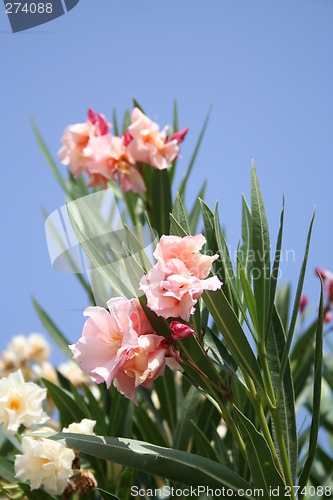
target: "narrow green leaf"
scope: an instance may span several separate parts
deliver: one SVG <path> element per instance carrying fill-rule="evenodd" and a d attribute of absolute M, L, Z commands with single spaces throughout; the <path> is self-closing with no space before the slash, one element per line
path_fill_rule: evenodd
<path fill-rule="evenodd" d="M 68 215 L 75 234 L 80 244 L 94 266 L 105 280 L 117 294 L 128 299 L 133 298 L 133 293 L 123 282 L 121 278 L 103 256 L 97 249 L 92 240 L 89 239 L 81 230 L 74 218 L 68 204 Z"/>
<path fill-rule="evenodd" d="M 278 278 L 279 278 L 279 269 L 281 252 L 282 238 L 283 231 L 284 213 L 284 197 L 283 199 L 283 204 L 280 221 L 280 226 L 277 240 L 275 256 L 271 275 L 270 282 L 269 307 L 267 319 L 267 324 L 265 338 L 266 342 L 269 334 L 270 324 L 273 312 L 274 306 L 275 296 Z"/>
<path fill-rule="evenodd" d="M 285 486 L 282 478 L 275 467 L 271 453 L 271 452 L 265 439 L 262 434 L 257 431 L 252 422 L 245 417 L 237 408 L 234 408 L 239 424 L 240 431 L 246 446 L 248 461 L 255 488 L 261 488 L 263 493 L 259 497 L 269 500 L 271 499 L 270 490 L 274 488 L 279 488 L 280 492 L 285 492 Z"/>
<path fill-rule="evenodd" d="M 132 249 L 135 255 L 136 259 L 138 259 L 141 266 L 145 272 L 146 273 L 151 269 L 152 265 L 143 247 L 136 236 L 134 234 L 128 227 L 126 224 L 125 227 L 129 240 Z"/>
<path fill-rule="evenodd" d="M 241 488 L 251 490 L 251 485 L 232 471 L 222 465 L 205 458 L 181 451 L 160 447 L 147 443 L 130 439 L 74 434 L 57 433 L 49 438 L 63 441 L 70 447 L 78 450 L 88 455 L 92 455 L 100 459 L 108 460 L 152 474 L 156 474 L 181 483 L 191 485 L 206 485 L 212 487 L 219 487 L 224 486 L 236 492 Z M 243 497 L 249 500 L 254 500 L 253 495 Z"/>
<path fill-rule="evenodd" d="M 4 480 L 6 482 L 12 484 L 16 484 L 17 480 L 15 476 L 14 466 L 13 462 L 10 461 L 3 457 L 0 457 L 0 479 Z"/>
<path fill-rule="evenodd" d="M 126 132 L 131 123 L 131 115 L 129 109 L 126 109 L 123 120 L 122 127 L 122 133 Z"/>
<path fill-rule="evenodd" d="M 207 183 L 207 181 L 205 180 L 196 198 L 192 208 L 189 214 L 189 218 L 190 234 L 194 235 L 195 233 L 196 235 L 200 216 L 200 202 L 198 198 L 203 199 L 205 195 Z"/>
<path fill-rule="evenodd" d="M 210 114 L 212 109 L 211 105 L 207 114 L 201 131 L 192 156 L 189 165 L 180 185 L 179 190 L 180 195 L 184 198 L 185 194 L 186 185 L 191 172 L 198 152 L 209 120 Z"/>
<path fill-rule="evenodd" d="M 270 243 L 269 232 L 266 214 L 258 179 L 254 164 L 252 162 L 251 184 L 252 242 L 254 254 L 253 271 L 253 277 L 254 293 L 256 301 L 259 326 L 260 329 L 258 333 L 264 338 L 268 313 L 269 298 L 270 290 L 270 276 L 271 272 L 270 265 Z"/>
<path fill-rule="evenodd" d="M 212 460 L 216 462 L 220 462 L 215 451 L 207 437 L 193 420 L 191 421 L 194 440 L 197 448 L 197 453 L 202 456 Z"/>
<path fill-rule="evenodd" d="M 151 226 L 158 231 L 159 236 L 169 234 L 169 215 L 172 211 L 172 203 L 170 182 L 167 170 L 159 170 L 155 169 L 152 176 L 152 207 L 150 213 Z"/>
<path fill-rule="evenodd" d="M 156 379 L 154 383 L 154 387 L 157 393 L 160 402 L 161 408 L 161 412 L 164 418 L 167 422 L 172 433 L 174 431 L 176 424 L 177 417 L 176 404 L 176 394 L 174 374 L 170 369 L 166 369 L 164 375 Z"/>
<path fill-rule="evenodd" d="M 57 498 L 53 496 L 40 489 L 32 490 L 31 490 L 29 485 L 24 483 L 18 483 L 18 485 L 28 499 L 29 500 L 54 500 Z"/>
<path fill-rule="evenodd" d="M 170 214 L 170 234 L 181 237 L 183 237 L 188 235 L 186 232 L 180 225 L 176 220 L 172 214 L 171 212 Z"/>
<path fill-rule="evenodd" d="M 119 130 L 117 117 L 116 108 L 114 108 L 113 111 L 113 126 L 114 134 L 115 136 L 119 136 Z"/>
<path fill-rule="evenodd" d="M 246 305 L 249 311 L 251 318 L 253 324 L 256 331 L 259 331 L 258 321 L 257 310 L 255 299 L 252 291 L 251 286 L 247 278 L 246 273 L 239 259 L 239 269 L 240 279 L 245 299 Z"/>
<path fill-rule="evenodd" d="M 137 100 L 133 97 L 132 99 L 133 105 L 133 107 L 135 107 L 139 109 L 144 115 L 145 113 L 143 109 Z"/>
<path fill-rule="evenodd" d="M 224 368 L 227 372 L 233 373 L 237 371 L 238 366 L 235 360 L 230 354 L 220 339 L 207 327 L 204 337 L 204 343 L 205 347 L 209 349 L 213 357 L 220 366 Z"/>
<path fill-rule="evenodd" d="M 190 230 L 187 215 L 180 195 L 179 192 L 177 192 L 172 210 L 172 214 L 175 219 L 184 230 L 187 234 L 190 234 Z"/>
<path fill-rule="evenodd" d="M 61 419 L 62 425 L 65 427 L 74 422 L 80 422 L 86 416 L 80 407 L 75 401 L 72 395 L 67 391 L 46 379 L 42 378 L 42 381 L 46 388 L 49 394 L 53 400 L 59 412 Z"/>
<path fill-rule="evenodd" d="M 323 335 L 324 313 L 324 296 L 322 279 L 320 277 L 321 285 L 321 294 L 320 298 L 318 322 L 316 333 L 315 360 L 314 365 L 314 379 L 313 394 L 312 417 L 308 455 L 300 476 L 299 480 L 300 492 L 306 486 L 309 478 L 313 463 L 315 458 L 318 440 L 318 436 L 320 417 L 321 390 L 322 380 L 323 356 Z M 301 493 L 300 498 L 304 498 L 304 494 Z"/>
<path fill-rule="evenodd" d="M 287 365 L 290 350 L 297 319 L 299 308 L 300 301 L 303 287 L 304 279 L 306 268 L 310 242 L 313 223 L 315 214 L 313 213 L 308 233 L 306 244 L 305 252 L 301 269 L 296 294 L 290 326 L 288 331 L 286 343 L 283 355 L 281 362 L 281 367 L 277 392 L 277 399 L 278 399 L 281 386 L 284 374 L 284 371 Z"/>
<path fill-rule="evenodd" d="M 241 262 L 245 271 L 247 278 L 251 285 L 252 277 L 251 273 L 252 269 L 252 258 L 251 254 L 252 250 L 252 218 L 250 210 L 244 196 L 242 196 L 242 244 L 240 247 L 238 255 Z"/>
<path fill-rule="evenodd" d="M 191 426 L 190 422 L 193 417 L 197 415 L 197 411 L 201 403 L 201 393 L 192 385 L 188 391 L 184 399 L 181 412 L 179 412 L 177 423 L 173 435 L 173 448 L 176 449 L 185 451 L 188 449 L 191 438 Z"/>
<path fill-rule="evenodd" d="M 213 255 L 217 253 L 218 249 L 216 240 L 214 224 L 214 216 L 211 210 L 203 200 L 199 199 L 204 225 L 205 235 L 207 242 L 207 248 L 211 251 Z"/>
<path fill-rule="evenodd" d="M 222 334 L 227 347 L 235 358 L 240 367 L 246 371 L 258 385 L 263 389 L 264 387 L 259 367 L 256 359 L 244 332 L 232 308 L 226 298 L 222 290 L 215 291 L 217 292 L 207 291 L 204 292 L 203 297 L 205 303 L 217 326 Z"/>
<path fill-rule="evenodd" d="M 290 364 L 288 360 L 284 375 L 280 394 L 279 409 L 281 424 L 291 475 L 293 480 L 293 484 L 296 484 L 296 475 L 298 455 L 298 443 L 296 422 L 295 399 L 293 383 L 291 372 Z M 274 391 L 276 391 L 278 383 L 281 367 L 281 363 L 286 341 L 282 323 L 277 311 L 274 306 L 272 314 L 269 333 L 268 335 L 266 348 L 268 365 L 271 376 L 272 383 Z M 278 449 L 274 426 L 273 426 L 276 448 Z"/>
<path fill-rule="evenodd" d="M 275 300 L 277 309 L 283 325 L 284 331 L 288 331 L 289 314 L 289 310 L 291 290 L 290 285 L 282 284 L 278 289 Z"/>
<path fill-rule="evenodd" d="M 65 193 L 70 196 L 70 192 L 68 190 L 67 185 L 59 170 L 48 149 L 45 142 L 40 133 L 34 121 L 32 119 L 32 124 L 33 130 L 40 148 L 42 153 L 55 177 Z"/>
<path fill-rule="evenodd" d="M 83 384 L 83 390 L 86 397 L 88 401 L 89 407 L 92 417 L 96 422 L 95 432 L 98 434 L 100 433 L 107 434 L 107 425 L 105 421 L 105 414 L 100 405 L 99 400 L 98 402 L 87 384 Z"/>
<path fill-rule="evenodd" d="M 167 441 L 163 435 L 160 428 L 148 414 L 146 409 L 139 406 L 135 408 L 135 418 L 137 427 L 140 431 L 141 436 L 144 440 L 160 446 L 168 446 Z M 159 379 L 164 378 L 164 376 L 159 378 Z"/>
<path fill-rule="evenodd" d="M 104 500 L 121 500 L 118 497 L 100 488 L 97 488 L 97 490 L 101 496 Z"/>
<path fill-rule="evenodd" d="M 32 297 L 33 304 L 36 312 L 41 322 L 45 328 L 52 339 L 56 344 L 68 358 L 72 359 L 72 354 L 68 347 L 70 343 L 63 333 L 58 328 L 50 317 L 35 299 Z"/>

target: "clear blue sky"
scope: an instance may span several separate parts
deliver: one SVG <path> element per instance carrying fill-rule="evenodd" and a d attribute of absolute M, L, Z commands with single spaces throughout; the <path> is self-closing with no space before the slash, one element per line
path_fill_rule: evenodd
<path fill-rule="evenodd" d="M 294 249 L 296 258 L 283 266 L 283 279 L 295 283 L 301 264 L 307 229 L 315 203 L 317 210 L 305 289 L 313 301 L 318 301 L 319 285 L 313 273 L 314 265 L 333 268 L 332 236 L 333 94 L 333 4 L 331 0 L 282 0 L 275 2 L 264 0 L 211 1 L 186 0 L 165 2 L 153 0 L 81 0 L 75 9 L 51 23 L 26 32 L 12 34 L 2 3 L 0 7 L 1 112 L 2 132 L 0 136 L 2 241 L 1 248 L 1 287 L 2 319 L 0 349 L 13 334 L 43 331 L 31 303 L 32 292 L 73 342 L 80 336 L 83 323 L 82 312 L 86 305 L 85 296 L 73 276 L 54 272 L 47 253 L 41 204 L 51 213 L 63 204 L 63 195 L 39 151 L 31 129 L 30 118 L 34 117 L 54 156 L 59 148 L 63 129 L 68 123 L 84 121 L 88 106 L 110 116 L 115 105 L 121 114 L 135 95 L 150 116 L 157 119 L 161 125 L 171 122 L 173 98 L 178 97 L 181 125 L 190 129 L 178 167 L 179 180 L 185 169 L 210 102 L 214 105 L 209 127 L 190 184 L 188 195 L 195 196 L 204 178 L 208 178 L 207 202 L 212 206 L 219 198 L 222 223 L 227 229 L 228 242 L 234 249 L 240 236 L 241 192 L 249 199 L 251 159 L 255 160 L 275 246 L 283 192 L 286 198 L 284 249 Z"/>

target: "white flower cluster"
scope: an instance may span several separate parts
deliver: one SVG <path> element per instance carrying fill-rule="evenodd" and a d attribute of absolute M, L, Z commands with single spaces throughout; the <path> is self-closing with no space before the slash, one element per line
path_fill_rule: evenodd
<path fill-rule="evenodd" d="M 0 421 L 8 433 L 12 434 L 16 433 L 22 424 L 27 427 L 37 424 L 45 423 L 48 418 L 47 414 L 42 410 L 42 403 L 46 396 L 46 389 L 40 388 L 37 384 L 30 382 L 25 382 L 21 371 L 19 370 L 0 380 Z"/>
<path fill-rule="evenodd" d="M 49 344 L 41 334 L 36 333 L 32 333 L 28 336 L 20 335 L 15 336 L 7 346 L 6 350 L 2 354 L 0 361 L 0 370 L 1 376 L 5 376 L 14 371 L 20 369 L 25 373 L 31 370 L 31 363 L 44 363 L 49 357 L 51 349 Z M 29 378 L 33 378 L 30 375 Z"/>
<path fill-rule="evenodd" d="M 30 481 L 30 486 L 31 490 L 38 489 L 42 484 L 48 493 L 57 495 L 61 494 L 66 487 L 69 479 L 73 474 L 72 465 L 75 455 L 74 451 L 59 442 L 44 438 L 29 436 L 22 437 L 22 455 L 17 455 L 15 461 L 15 476 L 22 481 Z M 71 423 L 68 428 L 64 428 L 62 432 L 68 432 L 84 434 L 94 434 L 93 429 L 96 423 L 94 420 L 84 419 L 79 423 Z M 51 429 L 42 429 L 52 434 L 55 432 Z"/>

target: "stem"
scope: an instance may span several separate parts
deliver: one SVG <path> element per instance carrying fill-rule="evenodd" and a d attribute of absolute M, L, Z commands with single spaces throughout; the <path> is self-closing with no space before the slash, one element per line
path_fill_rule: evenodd
<path fill-rule="evenodd" d="M 251 401 L 256 411 L 256 413 L 259 419 L 262 431 L 272 454 L 273 459 L 276 466 L 283 478 L 284 475 L 279 459 L 277 455 L 274 443 L 269 429 L 263 409 L 261 402 L 258 398 L 255 387 L 251 378 L 246 374 L 245 379 L 249 389 L 251 396 Z"/>

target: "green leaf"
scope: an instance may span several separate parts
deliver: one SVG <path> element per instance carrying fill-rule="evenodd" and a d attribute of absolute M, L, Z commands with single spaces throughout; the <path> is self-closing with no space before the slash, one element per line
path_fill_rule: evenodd
<path fill-rule="evenodd" d="M 131 124 L 131 115 L 129 109 L 126 109 L 123 120 L 122 127 L 122 134 L 126 131 Z"/>
<path fill-rule="evenodd" d="M 91 391 L 88 385 L 83 384 L 83 390 L 86 397 L 88 401 L 90 411 L 93 419 L 96 420 L 96 424 L 95 431 L 97 434 L 102 433 L 107 433 L 107 426 L 105 420 L 105 414 L 100 405 Z"/>
<path fill-rule="evenodd" d="M 261 488 L 263 491 L 260 497 L 270 500 L 272 498 L 270 494 L 270 488 L 279 488 L 281 493 L 285 491 L 285 486 L 283 480 L 274 465 L 272 456 L 270 450 L 266 441 L 262 434 L 257 431 L 252 422 L 245 417 L 237 408 L 234 408 L 239 424 L 240 431 L 246 446 L 248 461 L 255 488 Z"/>
<path fill-rule="evenodd" d="M 0 458 L 0 478 L 4 480 L 6 482 L 11 484 L 15 484 L 17 481 L 15 474 L 14 468 L 14 464 L 10 461 L 5 458 L 1 457 Z"/>
<path fill-rule="evenodd" d="M 256 359 L 244 332 L 232 308 L 226 298 L 222 290 L 215 291 L 217 292 L 207 291 L 203 292 L 203 298 L 205 303 L 217 326 L 222 334 L 227 347 L 236 360 L 240 367 L 245 370 L 252 379 L 263 389 L 264 387 L 259 367 Z"/>
<path fill-rule="evenodd" d="M 40 133 L 34 121 L 32 119 L 32 124 L 33 130 L 40 148 L 51 170 L 65 193 L 71 197 L 71 195 L 68 190 L 67 185 L 59 170 L 48 149 L 45 142 Z"/>
<path fill-rule="evenodd" d="M 186 232 L 180 225 L 176 220 L 172 214 L 171 212 L 170 214 L 170 234 L 181 237 L 184 237 L 188 235 Z"/>
<path fill-rule="evenodd" d="M 207 248 L 211 251 L 213 255 L 217 253 L 218 249 L 216 240 L 214 224 L 214 216 L 211 210 L 203 200 L 199 199 L 204 225 L 205 235 L 207 242 Z"/>
<path fill-rule="evenodd" d="M 275 299 L 277 309 L 283 325 L 284 331 L 288 331 L 289 313 L 289 309 L 291 290 L 289 285 L 282 284 L 279 288 L 276 294 L 276 301 Z"/>
<path fill-rule="evenodd" d="M 190 422 L 193 418 L 193 416 L 197 416 L 197 412 L 200 405 L 202 396 L 195 386 L 192 385 L 189 389 L 184 399 L 181 412 L 179 412 L 177 423 L 175 429 L 173 433 L 173 448 L 176 449 L 186 451 L 188 448 L 192 433 L 191 432 L 191 424 Z"/>
<path fill-rule="evenodd" d="M 135 107 L 139 109 L 144 115 L 145 113 L 143 109 L 137 100 L 133 97 L 132 99 L 133 105 L 133 107 Z"/>
<path fill-rule="evenodd" d="M 52 339 L 56 344 L 68 358 L 72 359 L 72 354 L 68 347 L 70 343 L 63 333 L 58 328 L 50 317 L 33 297 L 32 298 L 33 304 L 36 312 L 41 322 L 49 334 Z"/>
<path fill-rule="evenodd" d="M 234 300 L 234 296 L 236 300 L 238 295 L 237 288 L 236 279 L 230 255 L 225 238 L 221 228 L 220 223 L 218 211 L 218 204 L 216 203 L 214 214 L 214 227 L 217 244 L 222 266 L 223 276 L 219 276 L 224 285 L 224 292 L 227 298 L 232 306 L 234 310 L 236 315 L 238 314 L 237 306 Z"/>
<path fill-rule="evenodd" d="M 298 455 L 298 444 L 296 422 L 295 399 L 291 370 L 289 360 L 288 360 L 282 383 L 279 404 L 280 419 L 290 470 L 294 486 L 296 483 L 296 474 Z M 286 341 L 284 332 L 281 320 L 275 307 L 274 306 L 272 315 L 266 348 L 268 365 L 271 376 L 272 383 L 274 391 L 276 391 L 278 383 L 281 367 L 281 363 Z M 273 426 L 275 442 L 277 444 L 274 427 Z"/>
<path fill-rule="evenodd" d="M 233 373 L 237 371 L 238 366 L 234 359 L 230 354 L 220 339 L 207 327 L 204 337 L 204 343 L 205 347 L 209 348 L 210 352 L 211 352 L 213 357 L 219 365 L 229 372 Z"/>
<path fill-rule="evenodd" d="M 279 276 L 279 268 L 281 251 L 282 239 L 283 228 L 284 216 L 284 197 L 283 200 L 283 205 L 281 213 L 280 223 L 280 227 L 277 240 L 275 256 L 273 267 L 270 280 L 270 293 L 269 300 L 270 300 L 267 320 L 267 324 L 265 338 L 266 342 L 269 334 L 270 324 L 273 312 L 276 289 Z"/>
<path fill-rule="evenodd" d="M 242 244 L 240 247 L 238 255 L 241 262 L 245 271 L 247 278 L 250 283 L 252 282 L 252 278 L 251 274 L 252 268 L 252 259 L 250 258 L 252 249 L 252 218 L 250 210 L 244 196 L 242 196 Z"/>
<path fill-rule="evenodd" d="M 305 252 L 301 269 L 299 278 L 295 300 L 293 310 L 290 326 L 288 331 L 286 344 L 281 362 L 281 367 L 277 392 L 277 400 L 278 398 L 284 374 L 284 371 L 287 365 L 288 359 L 289 354 L 298 315 L 300 301 L 303 287 L 304 279 L 306 268 L 310 242 L 313 223 L 315 214 L 313 213 L 308 233 L 306 244 Z"/>
<path fill-rule="evenodd" d="M 206 485 L 212 487 L 219 487 L 224 486 L 236 492 L 241 488 L 250 489 L 250 484 L 232 471 L 222 465 L 205 458 L 181 451 L 160 447 L 147 443 L 130 439 L 74 434 L 57 433 L 49 438 L 63 441 L 70 447 L 91 456 L 112 461 L 139 470 L 160 476 L 189 485 Z M 243 498 L 254 499 L 251 495 Z"/>
<path fill-rule="evenodd" d="M 321 288 L 321 294 L 320 298 L 318 322 L 316 334 L 315 360 L 314 367 L 313 405 L 312 406 L 312 417 L 308 455 L 299 479 L 300 492 L 305 487 L 308 481 L 312 466 L 315 458 L 318 440 L 318 436 L 320 417 L 321 389 L 322 379 L 323 357 L 323 335 L 324 313 L 324 306 L 323 302 L 324 300 L 323 283 L 320 276 Z M 305 498 L 302 493 L 299 498 Z"/>
<path fill-rule="evenodd" d="M 197 453 L 202 456 L 210 459 L 216 462 L 220 462 L 215 451 L 207 437 L 193 420 L 191 421 L 192 427 L 194 440 L 197 448 Z"/>
<path fill-rule="evenodd" d="M 241 282 L 246 304 L 250 314 L 252 322 L 257 332 L 259 331 L 258 321 L 257 310 L 255 299 L 252 291 L 251 286 L 247 278 L 246 273 L 239 259 L 239 268 L 240 280 Z"/>
<path fill-rule="evenodd" d="M 98 271 L 105 280 L 117 294 L 128 299 L 133 298 L 133 293 L 123 282 L 121 278 L 98 250 L 94 244 L 81 230 L 74 218 L 68 205 L 67 204 L 68 215 L 75 234 L 80 244 L 90 260 L 92 264 Z"/>
<path fill-rule="evenodd" d="M 42 378 L 42 381 L 46 388 L 49 394 L 53 400 L 59 412 L 61 418 L 62 426 L 66 427 L 74 422 L 79 422 L 86 417 L 81 408 L 75 401 L 72 395 L 67 391 L 46 379 Z"/>
<path fill-rule="evenodd" d="M 159 427 L 154 421 L 148 414 L 146 408 L 141 408 L 143 407 L 139 406 L 135 408 L 135 412 L 136 424 L 140 431 L 140 435 L 144 440 L 160 446 L 169 446 Z M 163 376 L 159 378 L 164 378 Z"/>
<path fill-rule="evenodd" d="M 118 497 L 100 488 L 97 488 L 97 490 L 100 494 L 104 500 L 121 500 Z"/>
<path fill-rule="evenodd" d="M 174 431 L 176 424 L 177 417 L 176 404 L 176 394 L 174 374 L 170 369 L 166 369 L 164 375 L 156 379 L 154 383 L 154 387 L 157 393 L 160 402 L 161 408 L 161 412 L 169 427 L 172 433 Z"/>
<path fill-rule="evenodd" d="M 55 497 L 50 495 L 43 490 L 39 489 L 33 490 L 31 490 L 29 485 L 24 483 L 18 483 L 18 485 L 28 499 L 29 500 L 54 500 L 57 498 Z"/>
<path fill-rule="evenodd" d="M 259 326 L 259 335 L 264 338 L 268 313 L 270 286 L 270 276 L 271 272 L 270 265 L 270 243 L 269 232 L 266 214 L 254 163 L 252 163 L 251 182 L 252 232 L 252 242 L 254 254 L 253 270 L 254 272 L 253 277 L 254 293 L 256 301 Z"/>
<path fill-rule="evenodd" d="M 200 200 L 198 199 L 203 199 L 205 195 L 207 183 L 207 181 L 205 180 L 196 198 L 193 206 L 189 214 L 189 218 L 190 234 L 196 234 L 200 216 Z"/>
<path fill-rule="evenodd" d="M 172 203 L 170 182 L 167 170 L 159 170 L 155 169 L 152 176 L 152 207 L 150 213 L 150 220 L 153 228 L 157 230 L 159 236 L 165 235 L 169 235 L 169 215 L 172 211 Z"/>
<path fill-rule="evenodd" d="M 188 235 L 190 234 L 190 230 L 189 226 L 186 212 L 180 195 L 179 192 L 177 192 L 172 210 L 172 214 L 174 218 L 183 229 Z"/>
<path fill-rule="evenodd" d="M 114 134 L 115 136 L 119 136 L 119 130 L 117 117 L 116 108 L 114 108 L 113 111 L 113 126 Z"/>
<path fill-rule="evenodd" d="M 131 247 L 134 253 L 136 258 L 139 262 L 142 268 L 145 272 L 146 273 L 151 269 L 152 265 L 142 245 L 134 234 L 128 227 L 126 224 L 125 227 Z"/>
<path fill-rule="evenodd" d="M 180 195 L 184 198 L 185 194 L 186 185 L 191 172 L 198 152 L 209 120 L 210 114 L 212 109 L 211 105 L 207 114 L 201 131 L 196 145 L 188 167 L 186 172 L 182 180 L 180 185 L 179 190 Z"/>

